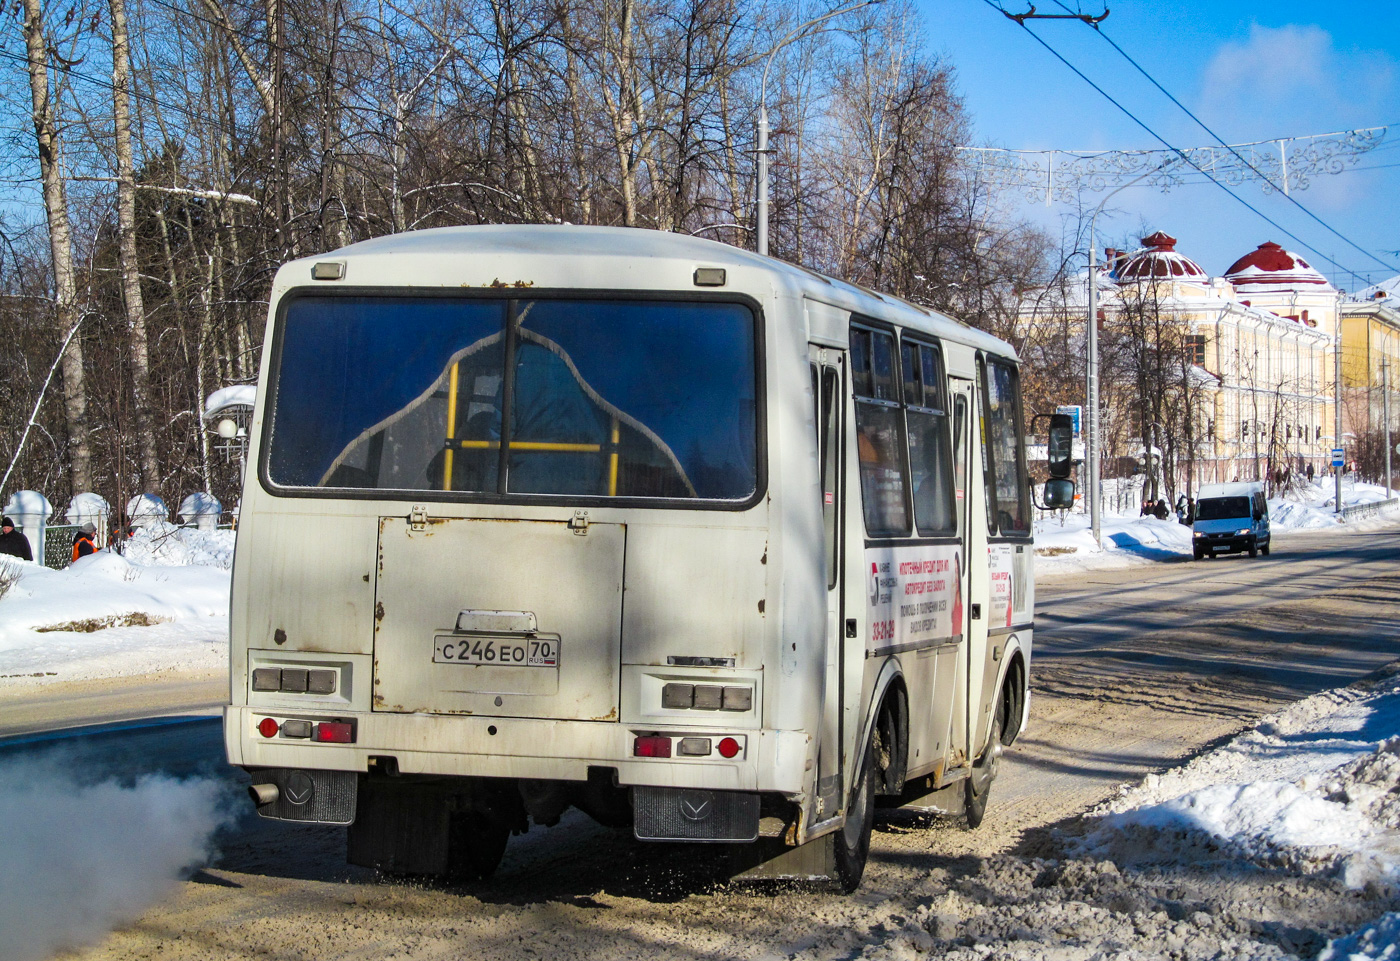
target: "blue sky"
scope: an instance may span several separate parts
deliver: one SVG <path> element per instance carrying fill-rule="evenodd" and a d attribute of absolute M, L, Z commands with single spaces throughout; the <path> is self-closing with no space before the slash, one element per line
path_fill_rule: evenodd
<path fill-rule="evenodd" d="M 1216 276 L 1263 241 L 1272 240 L 1298 252 L 1346 290 L 1399 274 L 1400 242 L 1400 5 L 1389 2 L 1237 2 L 1233 0 L 1114 0 L 1101 29 L 1172 94 L 1230 144 L 1392 124 L 1380 147 L 1359 158 L 1356 168 L 1335 176 L 1319 176 L 1292 197 L 1331 227 L 1390 266 L 1385 267 L 1324 228 L 1284 198 L 1248 184 L 1233 188 L 1237 194 L 1309 245 L 1300 244 L 1209 183 L 1183 186 L 1166 193 L 1142 184 L 1114 196 L 1099 221 L 1100 247 L 1159 227 L 1178 238 L 1178 248 Z M 1161 145 L 984 0 L 914 0 L 923 14 L 929 47 L 952 64 L 979 143 L 1026 149 L 1157 149 Z M 1213 139 L 1158 91 L 1091 28 L 1076 21 L 1037 21 L 1026 25 L 1175 147 L 1207 146 Z M 1015 212 L 1057 232 L 1071 206 L 1015 202 Z M 1089 0 L 1062 0 L 1068 8 L 1101 14 L 1104 7 Z M 1064 13 L 1054 0 L 1037 0 L 1037 13 Z M 1027 11 L 1027 0 L 995 0 L 1008 10 Z M 1341 273 L 1317 253 L 1331 257 L 1361 278 Z M 1083 197 L 1091 209 L 1104 195 L 1085 192 Z"/>

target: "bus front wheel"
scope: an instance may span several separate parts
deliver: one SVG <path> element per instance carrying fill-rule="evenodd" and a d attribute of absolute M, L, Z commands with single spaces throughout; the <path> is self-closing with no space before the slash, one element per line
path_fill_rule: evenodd
<path fill-rule="evenodd" d="M 834 836 L 834 859 L 838 882 L 842 893 L 851 893 L 859 886 L 868 858 L 874 816 L 876 784 L 875 757 L 874 748 L 868 746 L 859 780 L 848 807 L 844 825 Z"/>
<path fill-rule="evenodd" d="M 1005 727 L 1004 708 L 1005 698 L 998 697 L 996 710 L 987 742 L 987 746 L 982 756 L 974 765 L 971 773 L 965 783 L 965 810 L 968 828 L 975 829 L 983 822 L 990 790 L 997 773 L 1002 752 L 1002 733 Z"/>

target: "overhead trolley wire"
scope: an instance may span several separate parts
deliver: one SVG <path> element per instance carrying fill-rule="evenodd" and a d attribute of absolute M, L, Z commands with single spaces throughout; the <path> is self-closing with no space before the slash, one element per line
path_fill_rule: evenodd
<path fill-rule="evenodd" d="M 1361 274 L 1343 265 L 1313 245 L 1304 240 L 1262 212 L 1209 173 L 1178 148 L 1165 139 L 1100 86 L 1088 77 L 1022 22 L 1022 29 L 1053 56 L 1083 80 L 1153 138 L 1261 219 L 1345 273 L 1360 279 Z M 1008 13 L 993 0 L 982 0 L 985 4 L 1004 15 Z"/>
<path fill-rule="evenodd" d="M 1150 74 L 1106 33 L 1098 21 L 1084 21 L 1145 78 L 1202 129 L 1286 199 L 1318 224 L 1362 254 L 1373 260 L 1388 270 L 1396 269 L 1396 265 L 1387 263 L 1334 228 L 1276 183 L 1265 173 L 1256 167 L 1180 101 Z M 1055 4 L 1070 13 L 1069 8 L 1060 0 L 1054 0 Z"/>

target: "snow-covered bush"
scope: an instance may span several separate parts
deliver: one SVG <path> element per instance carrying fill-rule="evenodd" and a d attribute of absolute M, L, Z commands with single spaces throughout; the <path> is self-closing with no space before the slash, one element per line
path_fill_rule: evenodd
<path fill-rule="evenodd" d="M 15 584 L 21 579 L 23 572 L 22 564 L 18 561 L 0 558 L 0 599 L 4 598 Z"/>

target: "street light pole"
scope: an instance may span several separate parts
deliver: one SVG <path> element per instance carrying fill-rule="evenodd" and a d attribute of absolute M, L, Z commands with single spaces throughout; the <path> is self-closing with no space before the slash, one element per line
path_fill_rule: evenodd
<path fill-rule="evenodd" d="M 884 2 L 884 0 L 863 0 L 802 23 L 784 37 L 771 49 L 766 61 L 760 88 L 760 103 L 756 127 L 756 134 L 758 162 L 756 197 L 756 215 L 757 253 L 767 255 L 768 243 L 769 169 L 768 148 L 769 125 L 766 110 L 766 85 L 773 58 L 784 46 L 801 37 L 811 28 L 841 14 Z"/>
<path fill-rule="evenodd" d="M 1339 519 L 1343 517 L 1342 478 L 1345 467 L 1345 446 L 1343 435 L 1342 401 L 1343 397 L 1343 366 L 1340 306 L 1337 312 L 1337 321 L 1334 344 L 1334 406 L 1335 448 L 1343 451 L 1341 459 L 1344 463 L 1340 466 L 1333 466 L 1335 498 L 1335 512 Z"/>
<path fill-rule="evenodd" d="M 1097 313 L 1096 250 L 1095 230 L 1097 217 L 1109 200 L 1119 192 L 1157 173 L 1159 168 L 1154 168 L 1115 189 L 1103 198 L 1091 217 L 1088 242 L 1088 305 L 1087 328 L 1086 401 L 1087 412 L 1086 451 L 1091 530 L 1096 545 L 1101 545 L 1101 493 L 1099 426 L 1099 373 Z"/>

